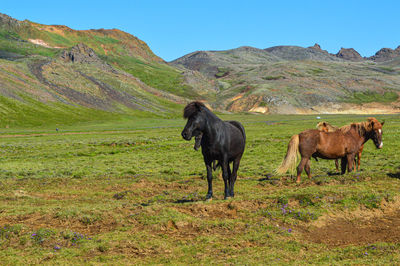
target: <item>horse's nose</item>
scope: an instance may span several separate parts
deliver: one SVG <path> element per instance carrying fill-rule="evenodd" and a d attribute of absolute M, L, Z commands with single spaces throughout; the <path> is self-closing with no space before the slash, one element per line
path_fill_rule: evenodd
<path fill-rule="evenodd" d="M 187 133 L 184 131 L 183 130 L 181 134 L 184 139 L 187 139 Z"/>

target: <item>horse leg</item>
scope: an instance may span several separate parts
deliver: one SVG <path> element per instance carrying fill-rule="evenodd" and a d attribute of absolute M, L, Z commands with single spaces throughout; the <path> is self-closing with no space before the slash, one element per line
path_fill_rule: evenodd
<path fill-rule="evenodd" d="M 237 173 L 239 166 L 241 158 L 237 158 L 233 161 L 232 172 L 232 173 L 230 177 L 230 196 L 233 197 L 234 197 L 234 185 L 237 178 Z"/>
<path fill-rule="evenodd" d="M 230 196 L 228 188 L 229 172 L 231 170 L 227 170 L 229 169 L 229 163 L 227 158 L 224 158 L 222 161 L 222 174 L 224 182 L 224 199 L 226 199 Z"/>
<path fill-rule="evenodd" d="M 299 183 L 301 182 L 301 178 L 300 177 L 302 172 L 304 168 L 304 167 L 309 159 L 310 158 L 302 157 L 300 162 L 297 168 L 297 178 L 296 182 Z"/>
<path fill-rule="evenodd" d="M 228 197 L 231 196 L 231 189 L 230 191 L 231 185 L 231 176 L 232 174 L 229 162 L 228 165 L 227 169 L 228 173 L 228 181 L 227 179 L 228 187 Z"/>
<path fill-rule="evenodd" d="M 353 170 L 356 171 L 357 171 L 357 163 L 356 156 L 354 156 L 354 159 L 352 163 L 353 163 Z"/>
<path fill-rule="evenodd" d="M 347 155 L 347 161 L 348 173 L 352 172 L 353 171 L 354 161 L 355 154 L 351 154 Z"/>
<path fill-rule="evenodd" d="M 339 164 L 338 159 L 335 159 L 335 164 L 337 173 L 339 170 Z"/>
<path fill-rule="evenodd" d="M 359 150 L 358 153 L 357 164 L 358 162 L 358 170 L 360 170 L 360 167 L 361 157 L 364 145 L 362 145 Z"/>
<path fill-rule="evenodd" d="M 304 171 L 305 170 L 309 179 L 311 179 L 310 164 L 310 160 L 308 160 L 305 165 Z"/>
<path fill-rule="evenodd" d="M 347 160 L 344 156 L 342 159 L 341 157 L 341 175 L 345 174 L 347 166 Z"/>
<path fill-rule="evenodd" d="M 359 171 L 360 171 L 360 167 L 361 157 L 361 152 L 358 152 L 357 157 L 357 165 L 356 169 Z"/>
<path fill-rule="evenodd" d="M 208 193 L 206 195 L 206 200 L 207 200 L 211 199 L 213 195 L 212 184 L 212 172 L 211 161 L 207 161 L 206 163 L 205 161 L 207 172 L 208 189 Z"/>

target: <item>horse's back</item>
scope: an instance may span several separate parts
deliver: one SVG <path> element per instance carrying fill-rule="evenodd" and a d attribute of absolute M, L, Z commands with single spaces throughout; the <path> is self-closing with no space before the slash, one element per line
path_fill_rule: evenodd
<path fill-rule="evenodd" d="M 243 126 L 240 122 L 232 120 L 228 120 L 230 121 L 224 121 L 227 122 L 239 129 L 243 137 L 244 141 L 246 140 L 246 136 L 244 127 Z"/>
<path fill-rule="evenodd" d="M 309 129 L 311 130 L 306 130 L 300 133 L 299 134 L 299 149 L 300 153 L 306 153 L 306 154 L 310 153 L 312 154 L 316 148 L 317 145 L 319 140 L 319 136 L 322 131 L 320 131 L 316 129 Z"/>
<path fill-rule="evenodd" d="M 237 157 L 242 155 L 244 151 L 246 137 L 244 127 L 239 122 L 235 121 L 223 121 L 226 123 L 229 133 L 228 133 L 230 137 L 229 146 L 229 155 L 230 159 L 233 159 Z"/>
<path fill-rule="evenodd" d="M 342 157 L 345 155 L 347 148 L 347 141 L 344 134 L 340 131 L 328 132 L 320 131 L 315 129 L 303 131 L 299 135 L 300 141 L 299 145 L 300 153 L 310 157 L 313 153 L 318 157 L 329 159 L 333 159 Z"/>

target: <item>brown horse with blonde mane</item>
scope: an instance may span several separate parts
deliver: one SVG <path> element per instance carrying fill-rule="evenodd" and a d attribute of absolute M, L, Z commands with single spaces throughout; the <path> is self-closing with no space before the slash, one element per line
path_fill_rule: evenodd
<path fill-rule="evenodd" d="M 335 159 L 341 159 L 341 174 L 345 173 L 347 168 L 348 172 L 352 172 L 354 157 L 364 143 L 370 139 L 372 139 L 376 147 L 380 149 L 383 145 L 382 140 L 382 127 L 384 122 L 380 123 L 376 118 L 368 118 L 366 122 L 348 124 L 349 129 L 345 131 L 339 130 L 332 132 L 326 132 L 315 129 L 307 130 L 292 136 L 288 146 L 286 155 L 280 166 L 276 171 L 279 174 L 283 174 L 290 170 L 294 171 L 297 162 L 298 152 L 302 158 L 297 168 L 297 184 L 301 181 L 300 177 L 304 168 L 309 178 L 311 178 L 310 165 L 310 158 Z"/>
<path fill-rule="evenodd" d="M 338 130 L 342 130 L 344 132 L 350 129 L 350 125 L 346 125 L 339 128 L 330 124 L 327 122 L 319 122 L 316 127 L 317 127 L 318 130 L 326 132 L 333 132 Z M 361 157 L 364 146 L 364 144 L 362 144 L 359 150 L 356 154 L 354 162 L 354 170 L 359 171 L 360 169 Z M 336 172 L 337 171 L 339 171 L 339 166 L 338 159 L 335 159 Z"/>

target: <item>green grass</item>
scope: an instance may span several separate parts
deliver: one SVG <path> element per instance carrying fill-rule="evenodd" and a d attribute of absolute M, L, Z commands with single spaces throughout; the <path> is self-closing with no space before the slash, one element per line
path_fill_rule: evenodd
<path fill-rule="evenodd" d="M 16 33 L 8 32 L 0 29 L 0 48 L 1 50 L 18 54 L 25 56 L 34 55 L 39 55 L 48 57 L 52 58 L 59 54 L 59 49 L 48 48 L 38 45 L 25 41 L 18 41 L 14 38 L 20 37 Z"/>
<path fill-rule="evenodd" d="M 262 79 L 267 80 L 278 80 L 284 78 L 284 76 L 280 75 L 276 76 L 268 76 L 262 77 Z"/>
<path fill-rule="evenodd" d="M 358 104 L 365 103 L 375 102 L 388 103 L 396 101 L 399 97 L 397 93 L 393 91 L 388 91 L 383 93 L 383 94 L 375 92 L 370 91 L 366 91 L 364 92 L 357 92 L 353 93 L 352 97 L 348 99 L 346 99 L 347 102 L 356 103 Z"/>
<path fill-rule="evenodd" d="M 220 170 L 214 173 L 214 199 L 210 202 L 203 202 L 207 189 L 202 153 L 193 151 L 193 142 L 184 141 L 179 134 L 186 122 L 182 119 L 141 118 L 113 121 L 75 123 L 64 127 L 56 135 L 53 128 L 41 127 L 40 132 L 52 134 L 38 136 L 0 137 L 0 260 L 6 264 L 98 264 L 308 264 L 392 264 L 400 258 L 399 244 L 384 241 L 335 247 L 310 241 L 307 237 L 307 228 L 328 215 L 342 214 L 351 219 L 353 212 L 379 212 L 383 202 L 395 205 L 400 187 L 400 180 L 393 177 L 398 175 L 398 154 L 400 119 L 396 115 L 378 116 L 386 121 L 384 128 L 384 149 L 378 150 L 369 142 L 365 145 L 360 172 L 339 176 L 326 174 L 335 170 L 333 161 L 321 160 L 311 163 L 313 179 L 309 180 L 303 175 L 303 183 L 298 185 L 288 176 L 274 176 L 274 171 L 284 156 L 290 136 L 308 128 L 314 128 L 318 120 L 313 116 L 268 116 L 239 114 L 235 115 L 223 115 L 223 119 L 234 119 L 242 122 L 246 128 L 247 138 L 246 150 L 240 166 L 235 197 L 232 201 L 223 201 L 223 182 L 219 176 Z M 364 121 L 366 116 L 325 115 L 323 119 L 338 126 L 354 121 Z M 7 128 L 2 134 L 18 133 L 23 134 L 37 133 L 37 128 Z"/>
<path fill-rule="evenodd" d="M 103 58 L 112 65 L 116 66 L 138 78 L 149 86 L 165 91 L 184 97 L 195 98 L 200 96 L 188 85 L 184 84 L 183 77 L 178 70 L 165 64 L 157 63 L 148 63 L 136 58 L 130 57 L 115 57 L 110 56 Z"/>

